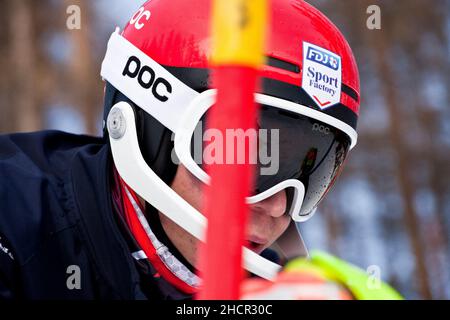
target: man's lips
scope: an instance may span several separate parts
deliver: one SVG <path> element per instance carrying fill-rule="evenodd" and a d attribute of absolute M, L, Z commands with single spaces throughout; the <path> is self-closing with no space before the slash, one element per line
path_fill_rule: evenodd
<path fill-rule="evenodd" d="M 246 242 L 246 247 L 258 254 L 259 254 L 263 251 L 265 247 L 268 242 L 268 240 L 264 238 L 255 235 L 251 235 L 247 237 Z"/>

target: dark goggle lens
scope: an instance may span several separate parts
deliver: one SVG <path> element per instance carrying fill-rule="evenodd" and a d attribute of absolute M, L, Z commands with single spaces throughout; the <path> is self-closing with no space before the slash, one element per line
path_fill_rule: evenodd
<path fill-rule="evenodd" d="M 251 145 L 250 139 L 255 138 L 256 148 L 255 165 L 257 166 L 256 177 L 255 194 L 263 192 L 283 181 L 290 179 L 298 179 L 305 185 L 305 196 L 301 210 L 301 215 L 307 215 L 314 209 L 331 186 L 336 178 L 345 159 L 350 146 L 350 140 L 348 136 L 339 130 L 317 120 L 292 112 L 270 106 L 261 105 L 257 126 L 257 131 L 254 136 L 250 135 L 230 137 L 219 137 L 223 140 L 219 144 L 217 138 L 205 133 L 207 126 L 206 121 L 207 115 L 203 117 L 191 140 L 191 154 L 194 160 L 203 168 L 203 163 L 211 163 L 211 159 L 205 159 L 213 154 L 210 143 L 214 143 L 218 146 L 223 146 L 223 151 L 213 150 L 223 154 L 222 163 L 226 163 L 226 153 L 230 150 L 239 154 L 239 142 L 246 141 L 247 145 Z M 289 188 L 287 191 L 288 199 L 291 198 Z M 234 147 L 226 144 L 230 142 L 234 142 Z M 240 159 L 235 153 L 234 160 Z M 214 158 L 220 163 L 221 157 Z"/>
<path fill-rule="evenodd" d="M 278 149 L 279 167 L 277 173 L 272 175 L 257 174 L 257 192 L 262 192 L 287 179 L 299 179 L 305 187 L 305 195 L 301 210 L 301 215 L 306 215 L 313 211 L 334 182 L 347 155 L 350 145 L 350 138 L 344 133 L 337 129 L 317 120 L 295 113 L 272 107 L 262 106 L 258 124 L 260 128 L 264 128 L 270 131 L 278 129 L 279 135 Z"/>

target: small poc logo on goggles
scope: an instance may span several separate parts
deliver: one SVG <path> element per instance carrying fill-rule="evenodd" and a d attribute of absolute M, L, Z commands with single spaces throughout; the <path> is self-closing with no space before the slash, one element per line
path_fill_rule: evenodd
<path fill-rule="evenodd" d="M 326 135 L 330 134 L 330 128 L 324 125 L 322 125 L 318 123 L 314 123 L 312 129 L 313 132 L 318 132 L 322 133 Z"/>

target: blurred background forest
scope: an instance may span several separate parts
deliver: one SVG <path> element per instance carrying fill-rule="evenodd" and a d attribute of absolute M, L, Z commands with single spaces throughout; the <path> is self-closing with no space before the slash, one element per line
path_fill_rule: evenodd
<path fill-rule="evenodd" d="M 362 267 L 378 266 L 383 279 L 389 281 L 409 299 L 450 299 L 450 17 L 450 1 L 446 0 L 345 0 L 310 0 L 309 2 L 323 11 L 344 33 L 353 49 L 359 64 L 362 88 L 361 115 L 359 125 L 359 144 L 349 158 L 343 175 L 313 218 L 301 227 L 308 247 L 327 250 Z M 108 37 L 116 25 L 123 26 L 144 0 L 0 0 L 0 19 L 3 23 L 0 38 L 0 133 L 46 129 L 55 129 L 78 133 L 100 134 L 103 88 L 99 72 Z M 67 9 L 71 4 L 81 7 L 81 30 L 69 30 L 66 25 Z M 381 30 L 369 30 L 365 24 L 370 15 L 365 11 L 373 3 L 381 8 Z"/>

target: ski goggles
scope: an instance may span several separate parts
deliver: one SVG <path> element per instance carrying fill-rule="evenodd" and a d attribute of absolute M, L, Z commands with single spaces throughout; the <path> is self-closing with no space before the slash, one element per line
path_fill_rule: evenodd
<path fill-rule="evenodd" d="M 278 155 L 270 154 L 272 168 L 258 158 L 254 194 L 246 199 L 249 204 L 257 203 L 283 190 L 287 192 L 289 213 L 296 222 L 306 221 L 311 215 L 320 201 L 333 184 L 350 148 L 356 144 L 357 135 L 354 129 L 338 119 L 306 106 L 273 96 L 255 93 L 255 101 L 261 105 L 259 116 L 256 120 L 259 133 L 262 129 L 267 136 L 257 135 L 257 153 L 263 149 L 269 154 L 273 149 Z M 195 176 L 206 184 L 210 182 L 203 165 L 207 160 L 202 156 L 200 160 L 196 159 L 195 148 L 196 142 L 194 137 L 199 125 L 203 124 L 202 134 L 204 137 L 208 112 L 215 103 L 217 91 L 212 89 L 199 93 L 182 82 L 160 65 L 116 32 L 112 35 L 108 45 L 108 50 L 102 66 L 102 77 L 141 108 L 174 133 L 175 137 L 174 142 L 175 152 L 180 162 Z"/>
<path fill-rule="evenodd" d="M 257 131 L 252 135 L 241 131 L 237 134 L 230 130 L 231 136 L 221 137 L 207 132 L 207 125 L 208 111 L 214 106 L 216 99 L 216 90 L 209 90 L 202 93 L 192 101 L 183 119 L 181 126 L 175 135 L 175 151 L 180 161 L 192 174 L 205 183 L 209 183 L 209 177 L 204 170 L 204 164 L 214 162 L 227 163 L 227 154 L 232 153 L 232 161 L 239 163 L 239 151 L 245 154 L 244 148 L 237 148 L 235 143 L 240 140 L 242 146 L 246 144 L 254 153 L 253 161 L 249 158 L 243 160 L 256 165 L 255 189 L 252 196 L 246 198 L 249 204 L 257 203 L 285 189 L 288 201 L 287 212 L 297 222 L 302 222 L 309 218 L 318 204 L 335 180 L 350 148 L 351 142 L 350 137 L 339 129 L 319 120 L 303 114 L 299 105 L 285 100 L 262 94 L 255 94 L 255 100 L 261 107 L 257 120 Z M 218 138 L 224 140 L 218 144 L 224 149 L 211 152 L 222 154 L 219 158 L 208 159 L 209 153 L 204 150 L 211 149 L 204 137 L 216 143 Z M 199 152 L 200 146 L 203 142 L 203 152 Z M 233 144 L 225 146 L 230 140 Z M 252 138 L 254 147 L 251 148 Z"/>

